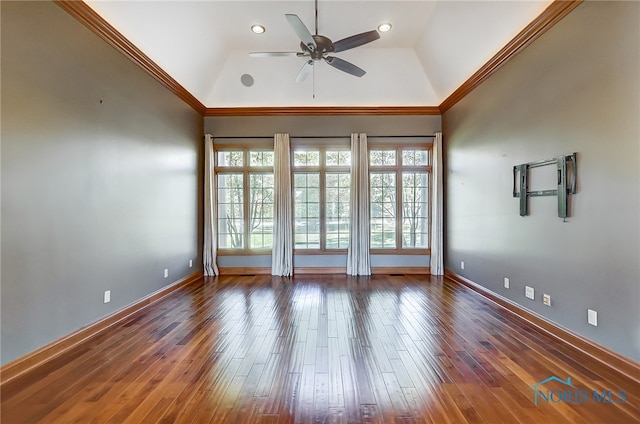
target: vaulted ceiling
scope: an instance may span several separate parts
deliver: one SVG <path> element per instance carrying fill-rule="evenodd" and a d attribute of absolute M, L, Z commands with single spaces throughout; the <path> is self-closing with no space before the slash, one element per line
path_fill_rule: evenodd
<path fill-rule="evenodd" d="M 334 55 L 363 68 L 368 73 L 359 78 L 340 71 L 322 62 L 314 66 L 315 72 L 302 82 L 296 82 L 296 75 L 307 59 L 299 57 L 250 57 L 248 53 L 258 51 L 300 51 L 300 40 L 285 18 L 285 14 L 297 14 L 312 33 L 315 29 L 314 0 L 294 1 L 151 1 L 85 0 L 87 4 L 207 108 L 242 107 L 369 106 L 438 106 L 548 7 L 552 1 L 454 1 L 448 0 L 416 1 L 346 1 L 318 0 L 318 32 L 335 41 L 356 34 L 376 29 L 380 23 L 392 23 L 392 29 L 375 41 Z M 267 29 L 263 34 L 254 34 L 249 28 L 259 23 Z M 253 84 L 247 87 L 240 79 L 246 74 L 252 76 Z"/>

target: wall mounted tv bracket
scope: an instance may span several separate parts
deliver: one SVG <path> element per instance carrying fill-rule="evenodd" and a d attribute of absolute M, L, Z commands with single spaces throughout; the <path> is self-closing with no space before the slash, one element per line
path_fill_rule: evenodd
<path fill-rule="evenodd" d="M 513 167 L 513 197 L 520 197 L 520 216 L 526 216 L 528 213 L 528 197 L 553 196 L 557 196 L 558 204 L 558 217 L 565 218 L 568 216 L 567 195 L 576 193 L 577 170 L 576 153 L 560 156 L 550 159 L 544 160 L 517 165 Z M 557 189 L 529 191 L 529 169 L 551 165 L 556 165 L 557 171 Z M 567 178 L 567 170 L 569 167 L 571 171 L 570 183 Z"/>

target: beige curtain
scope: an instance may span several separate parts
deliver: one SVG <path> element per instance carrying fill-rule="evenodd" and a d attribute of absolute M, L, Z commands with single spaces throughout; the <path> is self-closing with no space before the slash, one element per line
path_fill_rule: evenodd
<path fill-rule="evenodd" d="M 350 210 L 350 234 L 347 258 L 347 275 L 371 275 L 369 248 L 370 242 L 369 178 L 368 167 L 368 158 L 367 137 L 365 133 L 355 134 L 351 134 L 351 154 L 352 158 L 351 177 Z"/>
<path fill-rule="evenodd" d="M 283 276 L 291 276 L 293 273 L 293 212 L 291 170 L 290 163 L 290 140 L 288 134 L 278 133 L 274 137 L 274 214 L 273 237 L 272 260 L 272 275 Z"/>
<path fill-rule="evenodd" d="M 435 135 L 432 152 L 433 156 L 432 171 L 432 180 L 433 178 L 432 191 L 431 230 L 431 242 L 430 273 L 433 275 L 444 275 L 443 252 L 443 176 L 442 153 L 442 133 L 438 131 Z"/>
<path fill-rule="evenodd" d="M 215 229 L 216 213 L 215 190 L 214 163 L 215 165 L 213 146 L 213 136 L 209 134 L 205 134 L 205 158 L 204 181 L 204 235 L 203 258 L 204 276 L 214 276 L 220 274 L 216 263 L 217 249 L 217 235 Z"/>

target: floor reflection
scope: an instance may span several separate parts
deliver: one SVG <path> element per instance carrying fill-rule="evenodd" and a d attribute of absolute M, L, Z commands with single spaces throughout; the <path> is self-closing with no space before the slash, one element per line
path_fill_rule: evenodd
<path fill-rule="evenodd" d="M 223 408 L 236 408 L 244 403 L 251 404 L 261 414 L 275 414 L 283 406 L 294 417 L 315 416 L 324 420 L 333 415 L 355 420 L 404 411 L 408 413 L 420 403 L 429 401 L 435 388 L 446 380 L 438 370 L 441 365 L 438 357 L 444 355 L 442 345 L 448 343 L 440 336 L 444 323 L 439 318 L 423 313 L 427 309 L 440 307 L 423 286 L 385 287 L 375 283 L 375 277 L 347 278 L 347 284 L 335 286 L 323 279 L 305 278 L 301 281 L 272 278 L 269 282 L 266 278 L 256 285 L 228 285 L 220 287 L 210 306 L 218 328 L 214 343 L 219 354 L 211 371 L 212 402 Z M 222 395 L 228 402 L 214 397 Z M 270 402 L 275 396 L 280 402 Z"/>

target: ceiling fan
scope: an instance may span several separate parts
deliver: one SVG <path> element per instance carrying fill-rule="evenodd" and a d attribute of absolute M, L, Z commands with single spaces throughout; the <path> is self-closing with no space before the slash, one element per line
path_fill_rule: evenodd
<path fill-rule="evenodd" d="M 294 14 L 285 14 L 286 19 L 301 41 L 300 43 L 301 51 L 295 52 L 252 52 L 248 54 L 253 57 L 269 57 L 292 56 L 309 58 L 299 71 L 296 78 L 296 82 L 304 81 L 314 68 L 314 64 L 323 60 L 331 66 L 337 69 L 357 77 L 361 77 L 366 74 L 366 71 L 349 62 L 328 54 L 342 52 L 368 43 L 376 40 L 380 38 L 378 31 L 374 30 L 351 36 L 335 42 L 325 36 L 318 34 L 318 1 L 315 1 L 315 35 L 312 35 L 300 18 Z"/>

